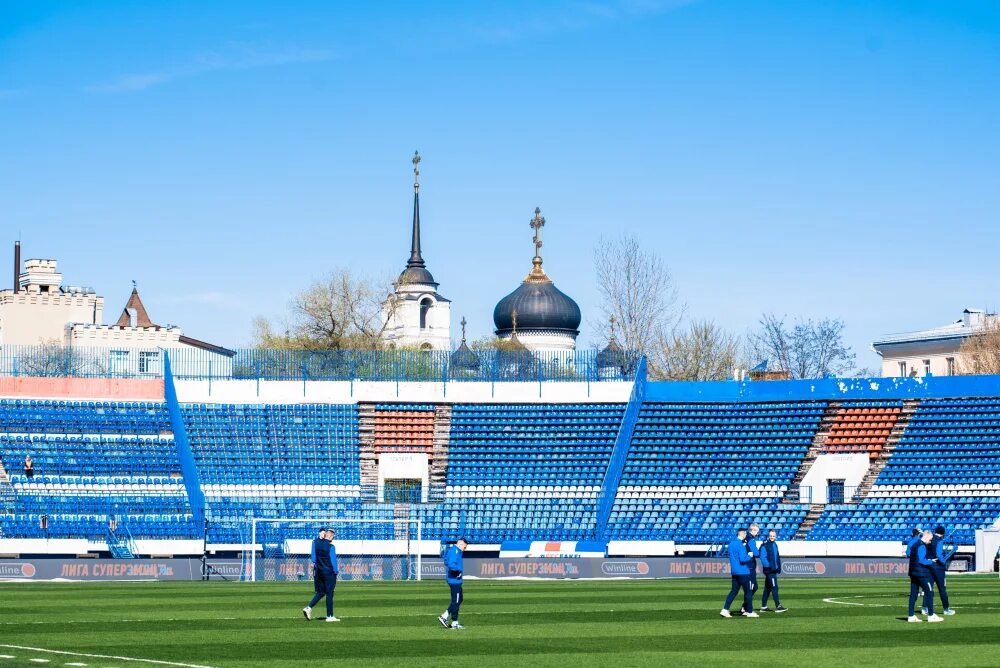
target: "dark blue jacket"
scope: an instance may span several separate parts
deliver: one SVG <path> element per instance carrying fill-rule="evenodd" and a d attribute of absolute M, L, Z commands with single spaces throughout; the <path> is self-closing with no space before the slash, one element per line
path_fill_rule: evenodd
<path fill-rule="evenodd" d="M 764 542 L 760 551 L 763 570 L 764 574 L 781 574 L 781 560 L 777 543 L 768 540 Z"/>
<path fill-rule="evenodd" d="M 946 571 L 950 554 L 948 556 L 945 551 L 945 544 L 936 534 L 931 544 L 932 548 L 932 555 L 938 560 L 934 562 L 933 567 L 939 571 Z"/>
<path fill-rule="evenodd" d="M 458 585 L 463 583 L 463 552 L 455 545 L 449 546 L 444 555 L 444 561 L 447 571 L 447 582 L 451 585 Z"/>
<path fill-rule="evenodd" d="M 933 562 L 929 559 L 929 551 L 928 546 L 921 542 L 910 551 L 909 571 L 909 575 L 913 577 L 924 578 L 930 577 L 931 574 L 929 569 L 933 566 Z"/>
<path fill-rule="evenodd" d="M 760 553 L 756 537 L 751 536 L 748 531 L 746 544 L 748 551 L 753 554 L 748 565 L 751 574 L 756 574 L 757 559 L 760 555 Z"/>
<path fill-rule="evenodd" d="M 316 539 L 314 543 L 315 557 L 314 562 L 317 572 L 326 575 L 336 574 L 340 572 L 337 565 L 336 552 L 334 547 L 331 542 L 323 539 Z"/>
<path fill-rule="evenodd" d="M 914 536 L 906 542 L 906 546 L 905 555 L 907 558 L 911 558 L 911 553 L 913 549 L 917 544 L 921 542 L 921 535 L 916 535 L 918 536 Z"/>
<path fill-rule="evenodd" d="M 748 555 L 748 549 L 745 543 L 738 538 L 734 538 L 730 543 L 728 547 L 728 553 L 732 575 L 749 575 L 750 571 L 749 564 L 753 558 Z"/>

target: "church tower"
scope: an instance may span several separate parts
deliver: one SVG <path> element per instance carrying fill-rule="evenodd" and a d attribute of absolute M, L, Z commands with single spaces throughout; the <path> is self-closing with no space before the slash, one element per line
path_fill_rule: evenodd
<path fill-rule="evenodd" d="M 397 280 L 395 290 L 385 307 L 383 317 L 386 323 L 384 338 L 388 345 L 398 348 L 411 347 L 426 350 L 450 350 L 450 302 L 437 292 L 438 285 L 427 268 L 421 253 L 419 202 L 419 165 L 421 158 L 416 151 L 413 160 L 415 178 L 413 214 L 411 237 L 411 252 L 405 268 Z"/>

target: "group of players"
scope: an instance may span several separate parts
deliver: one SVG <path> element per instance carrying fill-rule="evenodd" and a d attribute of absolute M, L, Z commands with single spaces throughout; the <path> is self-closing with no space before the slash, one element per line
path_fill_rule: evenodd
<path fill-rule="evenodd" d="M 729 609 L 739 592 L 743 590 L 743 602 L 740 612 L 743 616 L 754 618 L 760 617 L 753 607 L 753 594 L 758 591 L 757 574 L 757 560 L 760 558 L 765 581 L 761 612 L 769 612 L 768 599 L 773 598 L 776 613 L 782 613 L 788 610 L 780 603 L 778 581 L 782 569 L 776 531 L 770 530 L 765 541 L 758 546 L 759 524 L 753 523 L 747 528 L 738 528 L 736 537 L 729 543 L 728 550 L 731 574 L 731 588 L 720 614 L 724 619 L 732 616 Z"/>
<path fill-rule="evenodd" d="M 739 592 L 743 590 L 743 602 L 740 612 L 743 616 L 753 618 L 760 617 L 753 609 L 753 595 L 758 590 L 757 577 L 757 559 L 761 560 L 765 583 L 761 612 L 768 612 L 768 597 L 773 597 L 777 613 L 788 611 L 779 603 L 778 578 L 781 572 L 781 561 L 775 530 L 769 531 L 764 542 L 758 546 L 759 524 L 753 523 L 747 528 L 738 528 L 736 536 L 728 545 L 731 574 L 731 588 L 720 614 L 724 618 L 731 618 L 730 608 Z M 914 529 L 911 539 L 907 542 L 905 554 L 909 562 L 910 592 L 907 622 L 918 623 L 922 621 L 915 613 L 915 604 L 922 591 L 923 595 L 922 615 L 927 616 L 927 622 L 941 622 L 944 618 L 935 614 L 933 589 L 937 589 L 943 608 L 943 614 L 948 616 L 956 614 L 950 605 L 946 584 L 948 562 L 954 551 L 949 552 L 945 544 L 946 529 L 939 525 L 933 532 Z"/>
<path fill-rule="evenodd" d="M 952 616 L 956 613 L 950 606 L 946 585 L 946 575 L 948 562 L 954 551 L 949 554 L 944 541 L 946 531 L 944 527 L 938 525 L 933 532 L 914 529 L 913 534 L 906 547 L 906 556 L 909 562 L 910 591 L 907 622 L 918 623 L 922 621 L 915 613 L 915 607 L 919 594 L 923 591 L 923 601 L 922 614 L 927 615 L 927 622 L 941 622 L 944 618 L 934 613 L 934 598 L 933 589 L 936 588 L 940 597 L 944 615 Z"/>
<path fill-rule="evenodd" d="M 314 595 L 310 601 L 302 610 L 303 615 L 307 621 L 312 621 L 312 608 L 325 598 L 326 610 L 326 622 L 340 622 L 333 612 L 334 595 L 339 569 L 337 562 L 336 550 L 333 544 L 334 531 L 328 527 L 320 530 L 318 537 L 313 540 L 310 557 L 313 565 Z M 459 623 L 460 606 L 464 599 L 462 587 L 463 583 L 463 554 L 469 542 L 464 538 L 460 538 L 457 542 L 449 546 L 442 555 L 446 569 L 446 581 L 450 590 L 449 606 L 438 618 L 439 623 L 446 628 L 455 629 L 465 628 Z"/>

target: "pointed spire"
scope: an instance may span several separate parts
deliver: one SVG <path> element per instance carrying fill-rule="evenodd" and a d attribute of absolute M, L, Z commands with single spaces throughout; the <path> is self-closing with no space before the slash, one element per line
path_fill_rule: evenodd
<path fill-rule="evenodd" d="M 421 160 L 418 150 L 416 151 L 412 160 L 414 167 L 415 182 L 414 180 L 414 199 L 412 228 L 411 251 L 411 255 L 406 268 L 418 267 L 422 268 L 426 266 L 421 254 L 420 224 L 419 209 L 419 164 Z"/>
<path fill-rule="evenodd" d="M 466 343 L 466 328 L 467 322 L 465 317 L 463 316 L 460 322 L 462 333 L 461 343 Z"/>
<path fill-rule="evenodd" d="M 126 305 L 115 326 L 120 327 L 127 327 L 131 326 L 142 327 L 158 327 L 151 320 L 145 307 L 141 300 L 136 286 L 136 282 L 132 280 L 133 286 L 132 291 Z"/>
<path fill-rule="evenodd" d="M 540 208 L 536 206 L 535 215 L 530 221 L 529 225 L 534 231 L 533 241 L 535 246 L 535 255 L 532 261 L 533 267 L 526 278 L 525 282 L 551 282 L 542 267 L 542 259 L 540 255 L 540 248 L 543 246 L 540 235 L 541 229 L 546 223 L 545 218 L 540 215 Z"/>

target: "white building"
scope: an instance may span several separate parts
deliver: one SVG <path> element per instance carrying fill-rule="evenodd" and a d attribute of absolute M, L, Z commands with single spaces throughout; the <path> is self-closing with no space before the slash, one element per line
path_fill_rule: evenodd
<path fill-rule="evenodd" d="M 924 376 L 929 374 L 939 376 L 962 374 L 962 363 L 961 346 L 970 337 L 981 331 L 984 325 L 997 316 L 978 309 L 965 309 L 962 318 L 948 325 L 926 330 L 888 335 L 872 343 L 873 350 L 882 357 L 882 376 L 890 377 Z"/>
<path fill-rule="evenodd" d="M 421 254 L 419 203 L 419 154 L 415 154 L 413 161 L 415 174 L 413 216 L 411 235 L 411 254 L 405 268 L 398 278 L 395 290 L 387 302 L 383 315 L 385 325 L 383 338 L 392 347 L 410 347 L 425 350 L 451 350 L 450 325 L 450 302 L 437 292 L 438 285 L 429 271 Z"/>
<path fill-rule="evenodd" d="M 24 272 L 20 271 L 20 244 L 15 247 L 15 288 L 0 291 L 0 347 L 69 347 L 78 349 L 74 356 L 77 365 L 91 373 L 104 372 L 156 376 L 163 372 L 162 349 L 170 349 L 175 373 L 206 373 L 210 366 L 214 375 L 227 375 L 235 352 L 184 335 L 180 327 L 173 325 L 158 325 L 152 321 L 135 286 L 116 323 L 109 325 L 103 324 L 104 298 L 88 287 L 63 286 L 56 260 L 30 259 L 24 263 Z M 40 355 L 26 352 L 21 358 L 37 365 Z M 14 365 L 17 352 L 4 356 L 5 364 Z M 178 369 L 178 364 L 187 365 L 187 369 Z"/>

